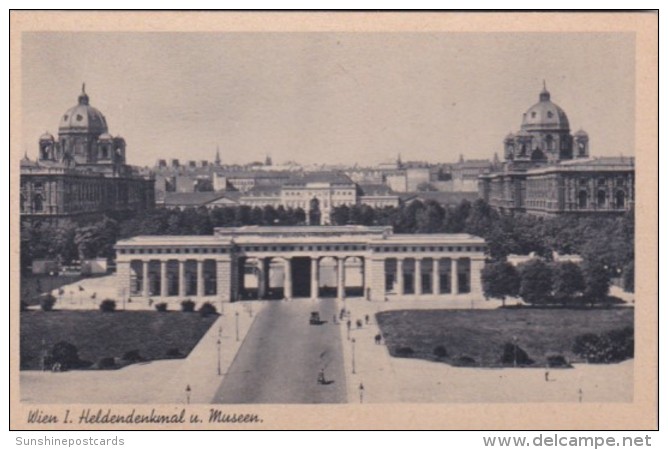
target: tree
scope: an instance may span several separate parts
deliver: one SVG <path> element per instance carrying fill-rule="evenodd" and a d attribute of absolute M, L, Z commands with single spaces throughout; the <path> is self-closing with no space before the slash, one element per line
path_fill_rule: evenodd
<path fill-rule="evenodd" d="M 486 264 L 482 271 L 481 276 L 483 290 L 485 297 L 498 298 L 502 300 L 503 307 L 505 305 L 506 297 L 515 297 L 518 295 L 520 286 L 520 279 L 518 271 L 513 265 L 504 261 Z"/>
<path fill-rule="evenodd" d="M 415 231 L 419 233 L 436 233 L 442 231 L 444 227 L 445 211 L 443 207 L 437 202 L 430 200 L 425 203 L 423 208 L 417 211 L 416 218 L 416 227 Z"/>
<path fill-rule="evenodd" d="M 333 225 L 345 225 L 349 223 L 350 212 L 350 208 L 344 204 L 345 205 L 338 206 L 332 209 L 330 216 L 331 217 L 331 221 Z"/>
<path fill-rule="evenodd" d="M 572 262 L 565 262 L 553 263 L 553 280 L 554 300 L 565 305 L 573 301 L 575 297 L 581 294 L 585 288 L 585 284 L 582 271 L 578 265 Z"/>
<path fill-rule="evenodd" d="M 518 268 L 520 276 L 520 284 L 519 295 L 528 303 L 532 305 L 549 303 L 552 290 L 552 275 L 549 267 L 545 262 L 540 259 L 533 259 L 525 263 L 521 264 Z"/>
<path fill-rule="evenodd" d="M 634 292 L 634 263 L 629 261 L 624 267 L 622 274 L 622 278 L 623 288 L 625 292 Z"/>
<path fill-rule="evenodd" d="M 601 303 L 605 301 L 609 292 L 609 287 L 610 283 L 608 271 L 604 264 L 602 262 L 594 260 L 586 261 L 585 262 L 583 270 L 585 285 L 584 295 L 592 306 L 596 303 Z"/>

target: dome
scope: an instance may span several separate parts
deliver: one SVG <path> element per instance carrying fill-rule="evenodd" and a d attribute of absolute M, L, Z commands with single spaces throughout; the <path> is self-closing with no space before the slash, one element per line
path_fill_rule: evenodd
<path fill-rule="evenodd" d="M 573 135 L 576 137 L 588 137 L 588 135 L 584 130 L 580 129 Z"/>
<path fill-rule="evenodd" d="M 514 140 L 515 136 L 512 132 L 510 133 L 505 137 L 505 141 L 510 141 Z"/>
<path fill-rule="evenodd" d="M 569 122 L 565 112 L 557 105 L 550 100 L 550 94 L 544 87 L 539 97 L 539 102 L 529 108 L 523 117 L 522 129 L 530 131 L 550 130 L 551 131 L 562 130 L 569 131 Z"/>
<path fill-rule="evenodd" d="M 113 138 L 110 134 L 105 132 L 106 133 L 102 133 L 98 138 L 98 140 L 103 141 L 109 141 L 113 140 Z"/>
<path fill-rule="evenodd" d="M 45 132 L 44 134 L 40 136 L 39 140 L 42 141 L 54 141 L 54 136 L 49 133 L 50 132 Z"/>
<path fill-rule="evenodd" d="M 81 94 L 78 98 L 78 104 L 65 112 L 61 117 L 59 127 L 59 133 L 75 132 L 80 133 L 86 133 L 99 135 L 107 132 L 107 124 L 104 115 L 97 109 L 89 105 L 89 98 L 85 91 L 85 85 L 83 85 Z"/>

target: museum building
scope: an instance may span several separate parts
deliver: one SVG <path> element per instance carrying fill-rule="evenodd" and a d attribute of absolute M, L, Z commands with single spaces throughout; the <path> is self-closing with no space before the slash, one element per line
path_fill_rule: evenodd
<path fill-rule="evenodd" d="M 544 86 L 538 101 L 524 113 L 520 132 L 508 134 L 504 141 L 504 162 L 478 178 L 478 195 L 496 209 L 508 212 L 525 212 L 530 214 L 551 216 L 564 214 L 593 215 L 621 214 L 633 209 L 635 176 L 634 157 L 605 157 L 591 158 L 588 134 L 582 129 L 571 135 L 569 120 L 564 110 L 551 101 L 551 95 Z"/>
<path fill-rule="evenodd" d="M 22 219 L 96 219 L 109 212 L 134 212 L 154 207 L 154 181 L 152 177 L 141 172 L 138 168 L 126 164 L 126 143 L 122 137 L 109 135 L 105 116 L 91 105 L 84 84 L 76 105 L 66 111 L 60 118 L 57 140 L 47 131 L 39 138 L 37 161 L 30 160 L 27 155 L 20 161 L 20 213 Z"/>
<path fill-rule="evenodd" d="M 141 236 L 119 241 L 116 245 L 119 298 L 132 300 L 147 299 L 176 302 L 186 299 L 221 303 L 246 299 L 279 299 L 332 297 L 364 297 L 369 300 L 380 301 L 396 298 L 420 299 L 437 298 L 455 298 L 467 294 L 482 295 L 480 275 L 484 263 L 486 246 L 484 239 L 466 234 L 393 234 L 391 227 L 348 226 L 304 226 L 282 227 L 247 226 L 235 228 L 216 228 L 213 236 Z"/>

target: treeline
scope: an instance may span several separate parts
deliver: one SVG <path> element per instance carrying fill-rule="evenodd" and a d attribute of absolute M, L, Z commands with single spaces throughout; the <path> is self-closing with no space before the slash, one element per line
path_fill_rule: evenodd
<path fill-rule="evenodd" d="M 619 217 L 566 217 L 544 218 L 521 214 L 515 215 L 501 214 L 481 200 L 470 202 L 465 200 L 455 206 L 445 207 L 434 201 L 423 202 L 417 201 L 398 207 L 372 208 L 367 205 L 343 206 L 334 208 L 331 213 L 332 224 L 379 225 L 391 226 L 396 233 L 468 233 L 486 238 L 490 260 L 502 261 L 510 254 L 526 254 L 533 252 L 550 260 L 553 251 L 563 254 L 580 254 L 587 261 L 596 261 L 608 271 L 610 277 L 619 277 L 625 269 L 632 270 L 634 257 L 634 219 L 632 213 Z M 215 227 L 253 225 L 277 226 L 286 225 L 302 225 L 306 223 L 306 215 L 303 209 L 290 209 L 269 206 L 263 207 L 236 206 L 208 209 L 203 207 L 181 210 L 157 209 L 138 214 L 131 218 L 108 217 L 101 221 L 84 225 L 73 223 L 55 225 L 43 222 L 26 222 L 21 224 L 21 249 L 22 267 L 28 267 L 33 259 L 43 258 L 54 259 L 58 257 L 65 263 L 73 260 L 97 257 L 114 257 L 113 246 L 117 240 L 139 235 L 211 235 Z"/>

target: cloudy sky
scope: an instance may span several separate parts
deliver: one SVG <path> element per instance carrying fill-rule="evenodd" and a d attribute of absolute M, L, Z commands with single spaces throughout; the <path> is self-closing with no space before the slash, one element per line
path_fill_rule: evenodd
<path fill-rule="evenodd" d="M 22 44 L 22 150 L 35 157 L 38 137 L 47 130 L 56 135 L 59 117 L 76 102 L 83 81 L 92 104 L 106 116 L 111 133 L 126 138 L 129 163 L 152 166 L 157 158 L 213 159 L 218 144 L 224 162 L 240 163 L 272 157 L 276 161 L 376 164 L 402 155 L 402 159 L 453 162 L 462 154 L 467 158 L 491 158 L 495 152 L 501 153 L 503 136 L 519 129 L 523 112 L 536 102 L 544 78 L 554 101 L 566 111 L 573 131 L 583 127 L 590 135 L 592 155 L 634 155 L 634 35 L 608 33 L 140 33 L 24 33 Z"/>

